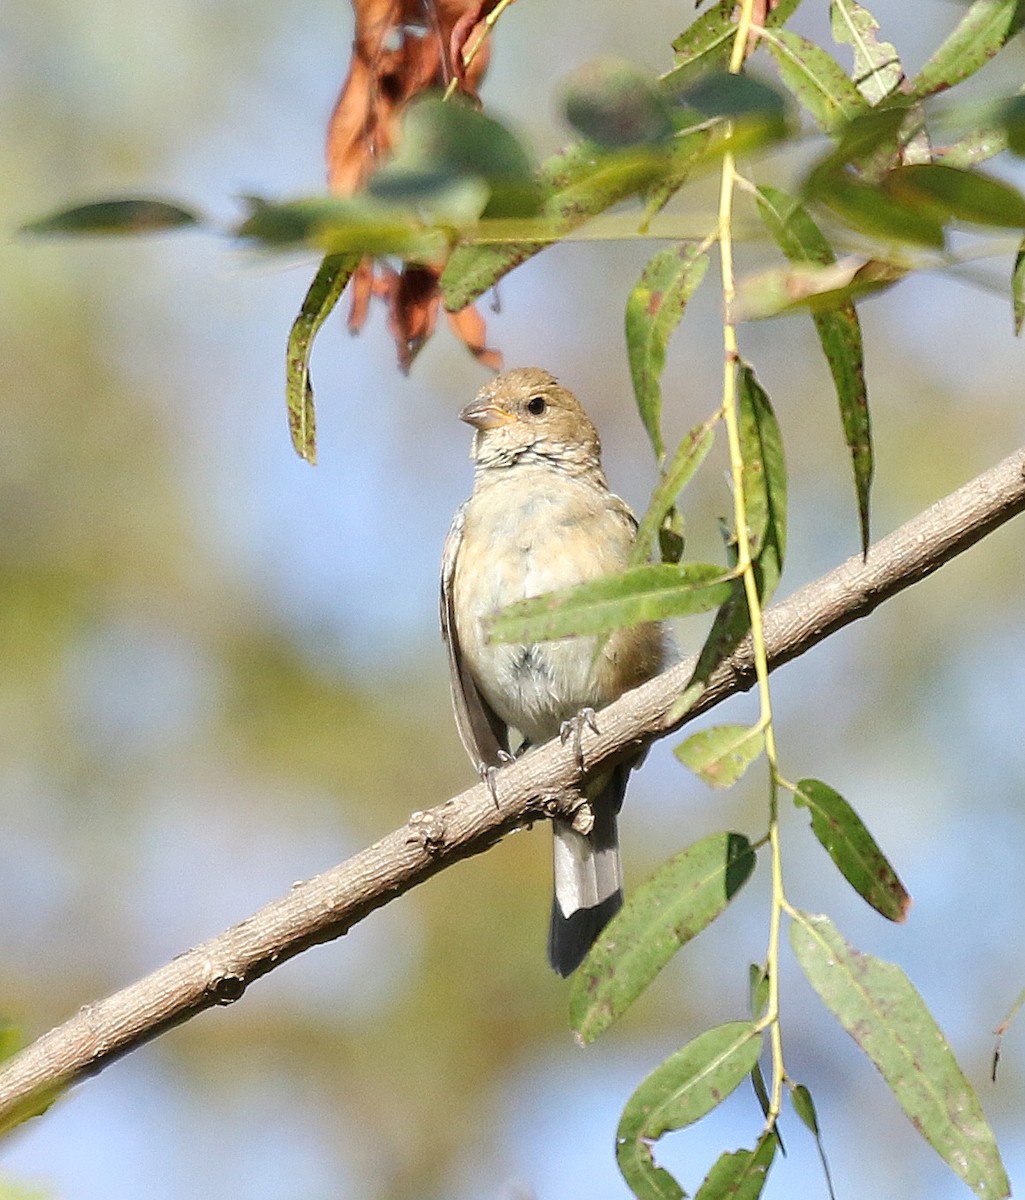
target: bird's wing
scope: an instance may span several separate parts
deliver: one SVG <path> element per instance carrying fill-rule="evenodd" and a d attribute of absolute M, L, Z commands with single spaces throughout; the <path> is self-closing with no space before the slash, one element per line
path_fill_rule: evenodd
<path fill-rule="evenodd" d="M 445 543 L 442 562 L 440 616 L 442 634 L 448 650 L 451 691 L 458 732 L 467 753 L 478 767 L 499 765 L 503 754 L 508 754 L 508 728 L 490 707 L 478 689 L 461 653 L 453 605 L 453 583 L 456 561 L 462 538 L 466 503 L 456 512 Z"/>

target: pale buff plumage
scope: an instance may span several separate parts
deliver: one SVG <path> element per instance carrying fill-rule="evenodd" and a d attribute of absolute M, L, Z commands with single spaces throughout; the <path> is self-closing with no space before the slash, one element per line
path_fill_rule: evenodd
<path fill-rule="evenodd" d="M 610 491 L 601 466 L 599 436 L 577 399 L 544 370 L 522 367 L 497 376 L 459 416 L 475 427 L 472 457 L 475 463 L 474 493 L 456 514 L 446 543 L 442 575 L 442 627 L 449 651 L 453 697 L 460 737 L 477 767 L 495 766 L 510 747 L 510 727 L 531 745 L 549 740 L 584 709 L 598 709 L 654 675 L 662 665 L 665 651 L 662 626 L 647 623 L 614 631 L 595 658 L 595 638 L 571 638 L 520 646 L 486 642 L 482 620 L 513 602 L 621 570 L 627 566 L 636 526 L 628 507 Z M 595 829 L 585 837 L 556 821 L 555 890 L 549 946 L 551 964 L 564 976 L 574 969 L 623 898 L 615 822 L 631 764 L 625 762 L 587 789 L 595 814 Z"/>

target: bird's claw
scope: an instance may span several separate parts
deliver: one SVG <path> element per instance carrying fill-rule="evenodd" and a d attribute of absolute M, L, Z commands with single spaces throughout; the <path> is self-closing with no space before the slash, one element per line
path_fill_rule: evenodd
<path fill-rule="evenodd" d="M 488 788 L 496 809 L 499 807 L 499 802 L 495 780 L 499 767 L 482 762 L 478 766 L 478 772 L 482 782 L 486 784 Z M 501 765 L 514 761 L 514 756 L 508 752 L 500 749 L 497 754 Z"/>
<path fill-rule="evenodd" d="M 595 734 L 600 733 L 596 720 L 595 710 L 590 707 L 586 707 L 573 717 L 563 721 L 560 727 L 560 741 L 564 746 L 572 740 L 573 749 L 578 769 L 582 772 L 585 766 L 582 745 L 582 737 L 584 726 L 588 727 Z"/>

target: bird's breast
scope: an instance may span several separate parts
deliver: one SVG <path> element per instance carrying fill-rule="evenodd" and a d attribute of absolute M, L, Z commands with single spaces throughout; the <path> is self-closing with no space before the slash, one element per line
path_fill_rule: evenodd
<path fill-rule="evenodd" d="M 562 721 L 588 706 L 598 707 L 613 698 L 600 684 L 602 673 L 595 662 L 595 638 L 571 638 L 522 645 L 486 643 L 483 620 L 515 601 L 557 590 L 624 568 L 632 544 L 631 528 L 610 505 L 608 492 L 584 481 L 549 477 L 554 472 L 542 471 L 520 479 L 511 474 L 508 486 L 496 484 L 476 493 L 468 507 L 453 582 L 453 597 L 461 649 L 482 693 L 496 713 L 534 742 L 547 740 L 557 732 Z"/>

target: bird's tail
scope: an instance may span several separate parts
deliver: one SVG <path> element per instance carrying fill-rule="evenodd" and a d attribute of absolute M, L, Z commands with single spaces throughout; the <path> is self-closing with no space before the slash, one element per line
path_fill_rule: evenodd
<path fill-rule="evenodd" d="M 552 968 L 565 978 L 580 965 L 594 941 L 623 903 L 622 870 L 618 843 L 617 818 L 630 768 L 630 764 L 618 764 L 596 798 L 591 801 L 595 820 L 591 832 L 585 835 L 576 832 L 566 822 L 554 821 L 554 891 L 548 945 L 548 958 Z"/>

